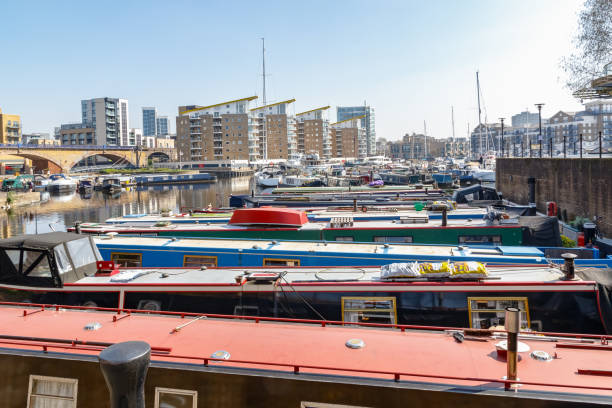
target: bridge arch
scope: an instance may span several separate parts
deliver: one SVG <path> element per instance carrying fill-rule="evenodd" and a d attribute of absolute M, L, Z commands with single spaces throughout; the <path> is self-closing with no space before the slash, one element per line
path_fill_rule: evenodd
<path fill-rule="evenodd" d="M 147 161 L 160 162 L 167 162 L 171 160 L 170 155 L 164 152 L 161 152 L 157 151 L 159 152 L 154 152 L 150 153 L 147 157 Z"/>
<path fill-rule="evenodd" d="M 110 160 L 114 163 L 123 164 L 129 165 L 133 167 L 137 167 L 137 165 L 132 157 L 128 158 L 125 154 L 119 154 L 119 152 L 123 153 L 126 151 L 121 151 L 116 152 L 110 151 L 87 151 L 81 155 L 76 157 L 72 162 L 69 168 L 71 169 L 75 167 L 80 162 L 91 157 L 101 156 Z"/>
<path fill-rule="evenodd" d="M 63 166 L 61 161 L 43 154 L 38 153 L 24 152 L 6 152 L 13 156 L 19 157 L 30 160 L 32 163 L 32 170 L 36 173 L 47 171 L 51 173 L 58 173 L 64 171 L 65 167 Z"/>

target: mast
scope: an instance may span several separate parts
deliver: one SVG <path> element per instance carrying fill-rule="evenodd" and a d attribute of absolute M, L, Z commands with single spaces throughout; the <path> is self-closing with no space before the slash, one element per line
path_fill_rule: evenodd
<path fill-rule="evenodd" d="M 451 112 L 452 130 L 452 139 L 453 143 L 455 139 L 455 131 L 454 114 L 454 108 L 455 107 L 451 106 Z"/>
<path fill-rule="evenodd" d="M 481 116 L 480 95 L 479 74 L 478 70 L 477 72 L 476 70 L 477 91 L 478 109 L 478 115 L 479 131 L 478 135 L 479 149 L 479 153 L 482 154 L 482 134 L 481 136 L 482 130 Z"/>
<path fill-rule="evenodd" d="M 424 156 L 426 160 L 428 152 L 427 145 L 427 133 L 426 122 L 424 119 L 424 145 L 425 154 Z"/>
<path fill-rule="evenodd" d="M 266 105 L 266 83 L 265 62 L 265 39 L 261 37 L 262 43 L 262 68 L 263 74 L 262 72 L 263 80 L 263 103 L 262 107 Z"/>

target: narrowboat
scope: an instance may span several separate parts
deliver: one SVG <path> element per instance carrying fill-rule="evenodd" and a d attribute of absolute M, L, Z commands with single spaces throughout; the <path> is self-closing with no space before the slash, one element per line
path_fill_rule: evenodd
<path fill-rule="evenodd" d="M 208 173 L 197 173 L 193 174 L 165 174 L 141 175 L 134 177 L 134 180 L 137 185 L 159 185 L 180 184 L 211 183 L 216 183 L 217 177 Z"/>
<path fill-rule="evenodd" d="M 327 222 L 336 217 L 352 217 L 354 221 L 399 220 L 403 217 L 415 216 L 420 214 L 425 215 L 431 220 L 436 219 L 442 219 L 442 212 L 435 210 L 423 210 L 419 213 L 412 208 L 403 209 L 379 207 L 380 208 L 366 208 L 355 211 L 351 208 L 305 209 L 299 209 L 306 212 L 309 222 Z M 158 214 L 132 214 L 106 219 L 105 223 L 109 224 L 140 225 L 153 225 L 158 223 L 187 224 L 210 223 L 229 223 L 234 210 L 224 211 L 220 210 L 208 212 L 191 211 L 165 216 Z M 447 219 L 482 219 L 487 213 L 487 209 L 481 208 L 459 208 L 447 210 Z"/>
<path fill-rule="evenodd" d="M 1 190 L 4 191 L 18 191 L 27 190 L 32 182 L 33 187 L 34 176 L 30 175 L 19 175 L 13 178 L 6 178 L 2 181 Z"/>
<path fill-rule="evenodd" d="M 83 233 L 100 235 L 110 233 L 133 236 L 138 235 L 168 237 L 201 238 L 218 238 L 308 240 L 365 242 L 391 242 L 437 244 L 482 244 L 514 246 L 523 244 L 523 237 L 531 227 L 520 224 L 523 217 L 508 219 L 501 218 L 494 221 L 452 219 L 430 220 L 426 214 L 415 213 L 396 220 L 358 221 L 349 216 L 332 217 L 329 222 L 310 222 L 305 212 L 282 208 L 250 208 L 235 210 L 227 224 L 216 223 L 211 225 L 201 224 L 184 224 L 160 223 L 152 225 L 136 225 L 93 223 L 80 223 L 80 229 Z M 551 240 L 550 246 L 560 246 L 560 239 L 557 226 L 556 239 Z"/>
<path fill-rule="evenodd" d="M 176 268 L 142 266 L 132 252 L 112 252 L 110 261 L 101 261 L 104 250 L 99 251 L 91 237 L 75 234 L 57 232 L 44 234 L 20 236 L 0 241 L 0 301 L 185 312 L 328 320 L 393 324 L 412 324 L 428 326 L 449 326 L 485 329 L 504 323 L 500 314 L 506 306 L 521 308 L 525 330 L 606 333 L 612 330 L 612 308 L 608 294 L 612 286 L 607 278 L 611 269 L 585 268 L 568 260 L 563 267 L 545 264 L 531 265 L 527 263 L 504 266 L 460 261 L 458 257 L 436 266 L 427 262 L 389 264 L 384 267 L 299 267 L 300 261 L 267 257 L 260 268 L 218 268 L 216 257 L 184 254 L 184 267 Z"/>
<path fill-rule="evenodd" d="M 612 388 L 609 378 L 612 355 L 608 336 L 526 334 L 517 330 L 515 309 L 507 310 L 507 330 L 481 331 L 444 328 L 437 330 L 382 325 L 376 328 L 355 324 L 345 328 L 334 322 L 297 325 L 286 320 L 238 319 L 185 314 L 175 315 L 110 310 L 106 312 L 57 306 L 51 307 L 14 305 L 0 307 L 0 323 L 4 327 L 0 357 L 4 375 L 0 390 L 5 408 L 22 408 L 27 400 L 27 406 L 104 408 L 109 407 L 199 408 L 286 407 L 317 408 L 379 408 L 464 406 L 476 408 L 603 407 L 612 405 Z"/>
<path fill-rule="evenodd" d="M 199 260 L 206 266 L 214 265 L 222 267 L 295 266 L 331 267 L 336 266 L 379 266 L 391 263 L 406 262 L 477 261 L 492 265 L 524 265 L 529 266 L 546 265 L 550 263 L 563 263 L 559 256 L 567 251 L 577 254 L 576 265 L 599 268 L 612 267 L 612 258 L 599 259 L 599 251 L 595 248 L 551 248 L 499 246 L 462 246 L 418 245 L 387 243 L 365 243 L 310 241 L 247 240 L 231 239 L 195 239 L 144 237 L 122 237 L 109 234 L 93 238 L 104 260 L 111 260 L 124 266 L 141 267 L 183 267 Z"/>

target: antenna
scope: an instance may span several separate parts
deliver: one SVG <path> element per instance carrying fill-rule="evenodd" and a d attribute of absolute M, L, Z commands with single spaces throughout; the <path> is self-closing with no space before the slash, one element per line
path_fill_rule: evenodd
<path fill-rule="evenodd" d="M 476 70 L 477 91 L 478 109 L 478 122 L 479 124 L 478 131 L 479 153 L 482 154 L 482 128 L 481 117 L 480 96 L 479 74 L 478 70 L 477 72 Z"/>
<path fill-rule="evenodd" d="M 265 38 L 261 38 L 262 42 L 262 68 L 263 74 L 262 72 L 263 80 L 263 106 L 267 105 L 266 104 L 266 83 L 265 62 Z"/>

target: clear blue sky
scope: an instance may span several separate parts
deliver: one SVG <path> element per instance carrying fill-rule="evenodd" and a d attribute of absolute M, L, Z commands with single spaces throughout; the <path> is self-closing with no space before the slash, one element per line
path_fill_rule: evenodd
<path fill-rule="evenodd" d="M 2 50 L 0 106 L 5 113 L 21 114 L 25 131 L 50 131 L 61 123 L 80 121 L 80 100 L 103 96 L 129 98 L 131 127 L 142 127 L 141 106 L 157 106 L 159 113 L 171 116 L 173 124 L 178 105 L 215 103 L 261 93 L 261 37 L 266 37 L 268 82 L 268 102 L 296 98 L 295 112 L 326 105 L 356 105 L 366 101 L 377 109 L 377 136 L 398 140 L 405 132 L 422 131 L 426 119 L 428 133 L 441 138 L 451 135 L 450 106 L 454 105 L 457 136 L 465 136 L 468 122 L 473 126 L 477 120 L 475 82 L 475 70 L 480 69 L 486 111 L 490 122 L 545 101 L 544 114 L 548 117 L 560 109 L 576 110 L 581 107 L 562 86 L 562 73 L 558 67 L 559 58 L 568 52 L 581 0 L 383 1 L 259 1 L 120 1 L 16 1 L 3 3 L 0 31 Z"/>

